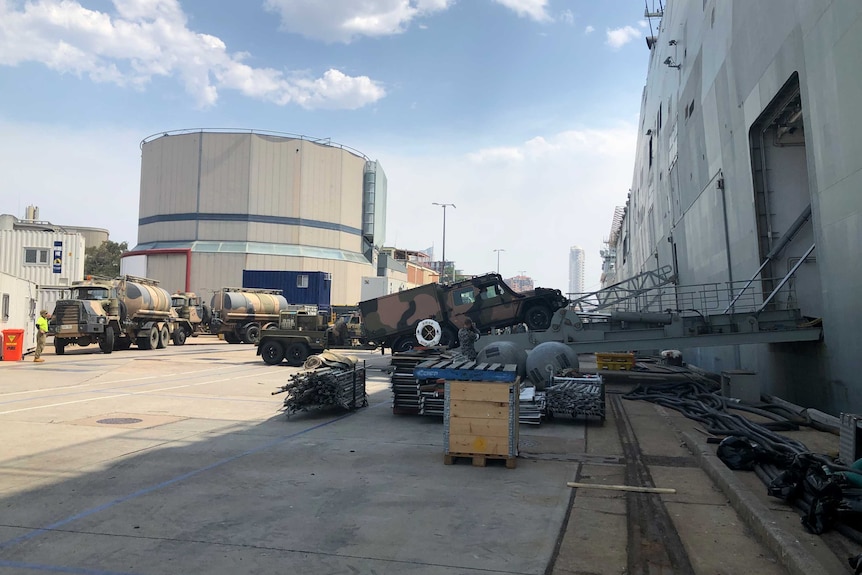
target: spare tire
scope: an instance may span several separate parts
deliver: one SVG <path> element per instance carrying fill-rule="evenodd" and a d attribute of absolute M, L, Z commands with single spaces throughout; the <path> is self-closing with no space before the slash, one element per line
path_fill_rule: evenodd
<path fill-rule="evenodd" d="M 440 343 L 441 338 L 443 334 L 443 330 L 438 322 L 432 319 L 425 319 L 418 323 L 415 331 L 416 339 L 420 345 L 427 347 L 434 346 Z"/>

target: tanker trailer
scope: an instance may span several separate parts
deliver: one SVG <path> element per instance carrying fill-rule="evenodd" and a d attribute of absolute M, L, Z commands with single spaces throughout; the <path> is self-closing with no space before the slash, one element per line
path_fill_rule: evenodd
<path fill-rule="evenodd" d="M 128 349 L 133 342 L 141 349 L 164 348 L 167 344 L 174 327 L 175 318 L 171 315 L 171 298 L 167 291 L 158 286 L 158 281 L 130 276 L 124 276 L 114 279 L 89 277 L 82 281 L 72 282 L 69 299 L 57 301 L 48 331 L 54 334 L 55 354 L 63 355 L 68 344 L 83 346 L 98 343 L 102 352 L 109 353 L 116 349 Z"/>
<path fill-rule="evenodd" d="M 223 288 L 214 294 L 211 303 L 212 316 L 210 326 L 211 333 L 218 334 L 230 343 L 243 343 L 258 344 L 262 329 L 278 329 L 280 313 L 288 309 L 288 303 L 280 290 L 243 288 Z"/>

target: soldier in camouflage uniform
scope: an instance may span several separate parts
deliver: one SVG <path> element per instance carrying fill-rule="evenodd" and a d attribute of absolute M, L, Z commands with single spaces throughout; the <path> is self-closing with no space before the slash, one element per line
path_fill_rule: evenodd
<path fill-rule="evenodd" d="M 477 352 L 475 348 L 475 342 L 480 338 L 479 330 L 475 328 L 473 321 L 469 318 L 465 318 L 464 323 L 464 327 L 459 330 L 458 334 L 458 338 L 460 345 L 460 353 L 472 361 L 475 361 L 477 356 Z"/>

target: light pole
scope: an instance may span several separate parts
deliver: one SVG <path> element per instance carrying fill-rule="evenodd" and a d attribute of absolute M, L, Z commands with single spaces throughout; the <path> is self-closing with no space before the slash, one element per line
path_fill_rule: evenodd
<path fill-rule="evenodd" d="M 439 206 L 443 208 L 443 230 L 442 253 L 442 270 L 441 277 L 444 283 L 445 282 L 446 276 L 446 208 L 451 207 L 455 208 L 456 206 L 451 203 L 442 203 L 432 202 L 432 206 L 433 205 Z"/>
<path fill-rule="evenodd" d="M 493 251 L 497 253 L 497 272 L 498 276 L 500 272 L 500 252 L 503 252 L 507 250 L 503 249 L 494 249 Z"/>

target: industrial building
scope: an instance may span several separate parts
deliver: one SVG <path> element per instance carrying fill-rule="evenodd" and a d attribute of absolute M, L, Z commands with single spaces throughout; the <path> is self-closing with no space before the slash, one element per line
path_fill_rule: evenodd
<path fill-rule="evenodd" d="M 387 180 L 381 165 L 355 150 L 331 142 L 302 136 L 255 131 L 179 131 L 155 135 L 142 141 L 142 156 L 138 245 L 122 257 L 121 272 L 157 279 L 165 289 L 193 291 L 207 297 L 224 286 L 242 286 L 243 270 L 285 270 L 329 273 L 332 279 L 331 304 L 347 305 L 359 302 L 364 278 L 377 277 L 378 255 L 385 238 Z"/>
<path fill-rule="evenodd" d="M 65 226 L 39 220 L 38 207 L 28 205 L 24 220 L 9 214 L 0 214 L 0 244 L 3 248 L 0 252 L 0 272 L 34 283 L 39 287 L 37 306 L 52 311 L 56 301 L 61 298 L 72 282 L 83 279 L 86 247 L 100 245 L 108 239 L 108 231 L 100 228 Z"/>

